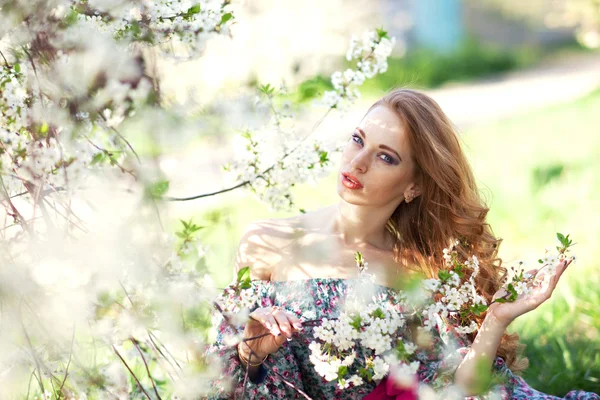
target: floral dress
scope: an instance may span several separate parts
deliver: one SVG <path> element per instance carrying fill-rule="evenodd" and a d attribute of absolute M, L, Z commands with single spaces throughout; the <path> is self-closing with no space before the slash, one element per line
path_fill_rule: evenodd
<path fill-rule="evenodd" d="M 337 399 L 346 400 L 361 399 L 375 389 L 377 382 L 366 382 L 361 385 L 340 389 L 336 380 L 328 382 L 316 372 L 314 366 L 309 359 L 309 345 L 314 339 L 313 328 L 306 326 L 266 359 L 265 366 L 260 368 L 259 378 L 254 382 L 245 379 L 245 368 L 239 361 L 236 346 L 229 344 L 226 338 L 241 332 L 243 327 L 234 327 L 222 319 L 218 326 L 217 342 L 209 348 L 209 355 L 218 356 L 226 374 L 213 382 L 214 393 L 208 399 L 300 399 L 304 398 L 319 399 Z M 338 318 L 340 308 L 353 280 L 334 278 L 314 278 L 305 280 L 283 281 L 252 281 L 252 288 L 258 296 L 258 302 L 253 308 L 279 306 L 295 314 L 303 320 L 328 319 Z M 451 398 L 452 375 L 468 351 L 469 342 L 467 338 L 448 329 L 436 328 L 433 337 L 433 350 L 416 352 L 416 357 L 420 364 L 418 371 L 419 385 L 432 387 L 438 396 Z M 495 357 L 492 371 L 495 384 L 488 393 L 468 399 L 558 399 L 558 397 L 545 394 L 532 388 L 519 376 L 513 374 L 501 357 Z M 598 394 L 574 390 L 565 395 L 565 399 L 600 399 Z M 397 292 L 387 287 L 375 285 L 378 302 L 387 297 L 392 299 Z"/>

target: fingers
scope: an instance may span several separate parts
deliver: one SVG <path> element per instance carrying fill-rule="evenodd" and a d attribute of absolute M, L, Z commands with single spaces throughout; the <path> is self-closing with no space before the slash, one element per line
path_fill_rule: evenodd
<path fill-rule="evenodd" d="M 550 298 L 557 285 L 560 278 L 566 269 L 572 261 L 572 259 L 563 259 L 559 264 L 550 280 L 547 288 L 544 292 L 544 299 L 546 300 Z"/>
<path fill-rule="evenodd" d="M 533 269 L 529 270 L 524 273 L 530 275 L 530 277 L 535 276 L 537 274 L 538 270 L 539 269 Z"/>
<path fill-rule="evenodd" d="M 271 332 L 274 336 L 279 336 L 283 333 L 287 338 L 291 338 L 294 332 L 302 329 L 302 322 L 295 316 L 291 313 L 285 311 L 276 306 L 274 307 L 264 308 L 258 309 L 251 313 L 250 317 L 260 323 Z"/>
<path fill-rule="evenodd" d="M 288 317 L 285 312 L 279 309 L 277 309 L 273 311 L 273 315 L 279 326 L 280 330 L 284 333 L 287 338 L 291 338 L 293 334 L 293 328 L 290 323 Z"/>

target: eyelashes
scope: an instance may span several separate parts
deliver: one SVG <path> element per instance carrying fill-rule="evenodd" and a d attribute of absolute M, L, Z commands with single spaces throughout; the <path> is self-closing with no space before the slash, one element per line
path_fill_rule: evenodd
<path fill-rule="evenodd" d="M 386 157 L 384 158 L 379 157 L 386 163 L 391 165 L 396 164 L 396 160 L 392 157 L 385 153 L 381 155 Z M 358 144 L 362 146 L 364 143 L 363 144 L 363 139 L 358 135 L 354 133 L 353 135 L 352 133 L 351 139 L 353 142 Z M 356 141 L 359 140 L 360 142 Z"/>
<path fill-rule="evenodd" d="M 355 138 L 361 141 L 361 146 L 362 144 L 362 138 L 356 134 L 352 134 L 352 140 L 357 143 L 359 143 L 355 140 L 354 140 Z"/>

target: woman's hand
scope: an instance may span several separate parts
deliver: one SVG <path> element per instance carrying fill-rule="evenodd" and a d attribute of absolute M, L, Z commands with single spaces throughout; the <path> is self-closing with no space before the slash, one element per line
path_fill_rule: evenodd
<path fill-rule="evenodd" d="M 256 363 L 263 359 L 268 355 L 278 350 L 285 340 L 292 337 L 293 333 L 302 329 L 302 322 L 292 313 L 285 311 L 275 305 L 274 307 L 258 308 L 250 314 L 250 319 L 245 328 L 244 333 L 244 339 L 246 339 L 271 333 L 260 338 L 242 342 L 238 346 L 238 350 L 244 359 L 248 360 L 251 353 L 249 347 L 261 358 L 257 360 L 253 354 L 251 363 Z"/>
<path fill-rule="evenodd" d="M 559 263 L 547 286 L 533 286 L 532 292 L 527 295 L 520 295 L 514 302 L 496 303 L 491 304 L 488 309 L 488 314 L 492 314 L 499 321 L 507 326 L 516 318 L 536 308 L 541 304 L 550 298 L 561 276 L 573 259 L 565 259 Z M 493 300 L 504 296 L 508 293 L 503 289 L 501 289 L 493 295 Z M 530 274 L 536 274 L 537 270 L 526 271 Z"/>

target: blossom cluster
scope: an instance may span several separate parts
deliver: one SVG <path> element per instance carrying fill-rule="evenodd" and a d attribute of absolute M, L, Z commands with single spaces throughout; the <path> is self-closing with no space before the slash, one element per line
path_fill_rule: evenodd
<path fill-rule="evenodd" d="M 417 346 L 400 335 L 401 328 L 405 325 L 404 317 L 398 309 L 384 302 L 372 302 L 361 312 L 342 312 L 336 320 L 323 320 L 321 324 L 314 329 L 314 336 L 316 340 L 309 345 L 311 362 L 315 365 L 315 371 L 329 381 L 337 380 L 339 388 L 345 388 L 350 385 L 359 386 L 366 381 L 379 380 L 386 376 L 391 367 L 399 377 L 399 381 L 413 381 L 415 373 L 419 366 L 419 361 L 408 362 L 410 356 L 417 350 Z"/>
<path fill-rule="evenodd" d="M 315 182 L 329 172 L 331 166 L 330 157 L 343 148 L 344 144 L 328 139 L 309 138 L 298 133 L 291 122 L 294 115 L 289 102 L 284 102 L 280 108 L 275 103 L 275 96 L 286 94 L 287 89 L 283 86 L 277 90 L 268 84 L 260 87 L 261 96 L 256 103 L 266 105 L 273 113 L 267 125 L 257 130 L 248 129 L 234 138 L 235 161 L 224 166 L 232 182 L 250 182 L 246 187 L 260 199 L 270 205 L 273 210 L 290 209 L 295 205 L 291 189 L 294 185 L 306 182 Z M 394 38 L 390 39 L 383 30 L 364 32 L 362 41 L 352 40 L 348 52 L 352 59 L 359 59 L 357 71 L 349 69 L 344 72 L 334 72 L 330 78 L 335 91 L 326 91 L 319 100 L 314 100 L 313 105 L 324 105 L 329 109 L 342 109 L 342 99 L 348 104 L 359 97 L 358 86 L 362 85 L 366 79 L 387 71 L 387 59 L 395 42 Z"/>
<path fill-rule="evenodd" d="M 416 345 L 401 335 L 406 323 L 404 313 L 407 306 L 405 297 L 400 292 L 391 298 L 386 296 L 381 297 L 372 292 L 375 276 L 368 272 L 368 264 L 358 250 L 355 254 L 355 261 L 359 272 L 358 277 L 350 286 L 345 299 L 345 308 L 335 320 L 324 319 L 314 329 L 314 339 L 309 346 L 310 354 L 309 359 L 314 365 L 315 371 L 329 381 L 337 380 L 338 386 L 342 389 L 352 386 L 358 386 L 370 381 L 383 379 L 392 370 L 398 385 L 410 386 L 416 379 L 415 375 L 420 363 L 410 359 L 417 349 Z"/>
<path fill-rule="evenodd" d="M 540 267 L 533 273 L 527 273 L 523 266 L 524 262 L 519 262 L 519 268 L 511 268 L 512 274 L 506 279 L 505 286 L 507 293 L 507 298 L 502 298 L 496 299 L 497 302 L 514 301 L 520 296 L 526 296 L 532 293 L 535 288 L 547 288 L 550 283 L 550 279 L 554 276 L 557 268 L 562 262 L 571 262 L 577 258 L 571 252 L 570 248 L 574 245 L 569 236 L 557 232 L 557 246 L 554 247 L 556 251 L 547 248 L 543 257 L 538 260 Z"/>
<path fill-rule="evenodd" d="M 111 1 L 93 1 L 94 8 L 90 8 L 90 2 L 74 1 L 72 7 L 77 13 L 78 19 L 87 23 L 96 25 L 98 29 L 109 33 L 118 39 L 124 39 L 131 42 L 137 41 L 146 42 L 154 45 L 169 44 L 160 47 L 166 55 L 173 52 L 174 44 L 184 44 L 190 51 L 188 57 L 197 55 L 203 50 L 206 40 L 215 34 L 229 34 L 231 22 L 235 17 L 230 0 L 205 0 L 201 2 L 189 0 L 165 0 L 155 1 L 125 2 L 117 6 Z"/>
<path fill-rule="evenodd" d="M 430 299 L 435 300 L 424 306 L 423 312 L 425 329 L 430 330 L 435 329 L 441 320 L 438 316 L 446 319 L 450 318 L 458 322 L 454 328 L 459 333 L 472 333 L 478 329 L 476 322 L 470 318 L 474 314 L 479 314 L 487 309 L 487 300 L 476 291 L 475 279 L 479 272 L 479 261 L 475 255 L 470 256 L 467 260 L 460 260 L 456 248 L 460 243 L 456 240 L 452 246 L 443 250 L 444 266 L 438 273 L 438 279 L 427 279 L 423 281 L 423 288 L 431 294 Z"/>
<path fill-rule="evenodd" d="M 343 72 L 335 71 L 331 76 L 331 81 L 334 87 L 334 91 L 326 91 L 321 99 L 315 103 L 331 108 L 345 108 L 359 98 L 360 94 L 357 87 L 363 84 L 366 79 L 372 78 L 376 75 L 386 72 L 388 67 L 387 60 L 391 53 L 396 41 L 395 37 L 390 38 L 385 31 L 378 29 L 378 30 L 364 32 L 360 38 L 354 34 L 351 38 L 349 48 L 346 54 L 347 61 L 357 60 L 357 70 L 349 69 Z"/>

